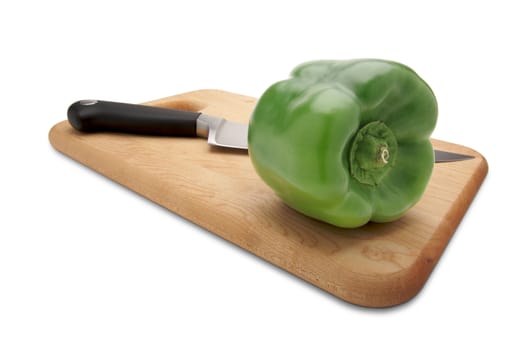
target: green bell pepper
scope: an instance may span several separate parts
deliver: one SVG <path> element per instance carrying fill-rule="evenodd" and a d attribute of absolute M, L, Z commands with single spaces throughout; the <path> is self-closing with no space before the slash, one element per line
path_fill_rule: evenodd
<path fill-rule="evenodd" d="M 302 64 L 294 69 L 290 79 L 277 82 L 267 89 L 257 103 L 250 120 L 248 140 L 250 158 L 258 174 L 287 205 L 306 215 L 337 226 L 350 228 L 365 225 L 368 221 L 389 222 L 399 218 L 420 199 L 431 176 L 434 163 L 433 149 L 429 138 L 435 126 L 437 117 L 437 102 L 431 89 L 414 71 L 402 64 L 384 60 L 363 59 L 342 61 L 315 61 Z"/>

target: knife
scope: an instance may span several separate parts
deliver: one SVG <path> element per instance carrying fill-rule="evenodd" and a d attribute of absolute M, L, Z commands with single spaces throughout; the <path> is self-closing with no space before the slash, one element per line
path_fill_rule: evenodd
<path fill-rule="evenodd" d="M 95 132 L 104 131 L 167 136 L 198 137 L 207 138 L 209 144 L 215 146 L 239 149 L 248 149 L 248 124 L 233 122 L 220 117 L 208 115 L 203 113 L 141 105 L 97 100 L 81 100 L 72 104 L 68 109 L 67 114 L 69 122 L 75 129 L 84 132 Z M 438 150 L 434 150 L 436 163 L 465 160 L 475 158 L 473 156 Z"/>

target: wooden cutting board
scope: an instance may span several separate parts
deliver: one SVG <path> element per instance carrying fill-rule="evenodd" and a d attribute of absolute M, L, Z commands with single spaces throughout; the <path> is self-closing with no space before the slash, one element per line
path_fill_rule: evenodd
<path fill-rule="evenodd" d="M 203 139 L 157 137 L 107 133 L 83 134 L 71 128 L 66 120 L 54 126 L 49 133 L 50 142 L 59 151 L 231 242 L 323 289 L 351 303 L 373 307 L 384 307 L 402 303 L 413 297 L 421 289 L 461 220 L 487 173 L 487 162 L 480 154 L 469 148 L 433 139 L 435 149 L 474 155 L 475 159 L 458 162 L 436 164 L 431 181 L 422 200 L 400 220 L 387 224 L 369 224 L 359 229 L 340 229 L 304 216 L 285 206 L 256 174 L 246 152 L 212 147 Z M 151 105 L 197 111 L 224 117 L 231 120 L 247 122 L 257 99 L 218 90 L 199 90 L 146 103 Z"/>

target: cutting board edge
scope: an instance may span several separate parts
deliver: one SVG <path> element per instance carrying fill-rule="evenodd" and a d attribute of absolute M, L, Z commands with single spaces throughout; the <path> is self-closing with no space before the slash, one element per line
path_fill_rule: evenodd
<path fill-rule="evenodd" d="M 482 154 L 471 148 L 462 145 L 452 144 L 468 150 L 468 154 L 474 155 L 476 159 L 468 161 L 479 161 L 478 170 L 473 173 L 468 183 L 464 188 L 461 194 L 450 208 L 446 215 L 449 219 L 441 222 L 432 235 L 435 239 L 430 239 L 415 259 L 412 264 L 395 272 L 384 274 L 374 274 L 365 285 L 369 285 L 370 289 L 368 293 L 364 291 L 359 292 L 353 288 L 355 271 L 349 271 L 344 287 L 336 291 L 327 289 L 310 282 L 316 286 L 325 290 L 345 301 L 361 306 L 379 308 L 390 307 L 403 304 L 414 298 L 423 288 L 461 222 L 466 212 L 475 198 L 482 184 L 488 173 L 488 162 Z M 346 272 L 345 265 L 341 271 Z M 435 140 L 441 143 L 447 141 Z"/>
<path fill-rule="evenodd" d="M 480 188 L 488 173 L 488 163 L 485 157 L 477 151 L 463 145 L 453 144 L 471 151 L 467 153 L 474 155 L 480 162 L 478 166 L 478 170 L 474 171 L 468 183 L 464 188 L 462 192 L 446 214 L 447 220 L 443 220 L 432 235 L 435 239 L 430 239 L 426 245 L 422 248 L 421 252 L 412 265 L 405 270 L 401 271 L 410 276 L 415 275 L 421 277 L 415 288 L 409 292 L 405 298 L 401 298 L 397 303 L 385 305 L 386 306 L 392 306 L 405 303 L 417 295 L 425 285 L 450 242 L 451 239 L 457 230 L 470 206 L 474 200 Z M 387 296 L 384 296 L 383 302 L 387 300 Z"/>

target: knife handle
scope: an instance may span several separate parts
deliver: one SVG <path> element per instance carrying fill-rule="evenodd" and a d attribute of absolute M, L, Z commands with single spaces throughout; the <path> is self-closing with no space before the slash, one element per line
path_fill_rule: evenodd
<path fill-rule="evenodd" d="M 96 100 L 82 100 L 72 104 L 68 109 L 67 114 L 69 122 L 75 129 L 85 132 L 107 131 L 154 135 L 173 136 L 185 136 L 196 137 L 196 121 L 201 114 L 200 112 L 194 112 L 134 104 L 121 103 Z"/>

